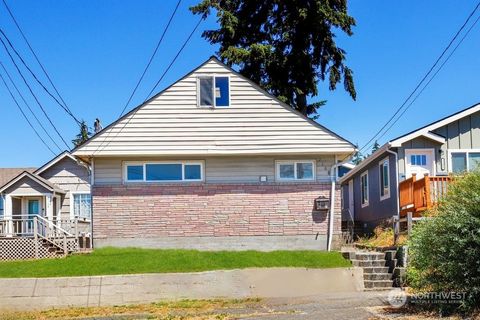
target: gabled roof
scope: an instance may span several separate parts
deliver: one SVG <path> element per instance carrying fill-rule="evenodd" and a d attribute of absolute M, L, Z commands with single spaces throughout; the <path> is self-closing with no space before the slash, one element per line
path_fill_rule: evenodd
<path fill-rule="evenodd" d="M 391 146 L 389 142 L 383 145 L 372 154 L 366 158 L 359 164 L 357 165 L 351 170 L 339 179 L 339 183 L 342 184 L 346 181 L 347 181 L 354 175 L 365 168 L 366 166 L 375 160 L 381 155 L 385 153 Z"/>
<path fill-rule="evenodd" d="M 214 57 L 211 58 L 167 88 L 114 122 L 71 152 L 76 156 L 143 155 L 196 155 L 292 153 L 352 153 L 355 147 L 350 142 L 293 109 Z M 196 107 L 196 74 L 210 73 L 221 74 L 230 76 L 231 86 L 230 94 L 233 100 L 237 98 L 238 110 L 230 110 L 234 107 L 210 109 Z M 229 135 L 238 129 L 238 135 L 229 140 Z M 297 143 L 282 144 L 282 138 Z M 255 109 L 246 107 L 250 104 L 255 104 Z"/>
<path fill-rule="evenodd" d="M 24 171 L 31 172 L 35 171 L 37 169 L 35 168 L 0 168 L 0 186 L 2 186 Z"/>
<path fill-rule="evenodd" d="M 31 173 L 27 171 L 24 171 L 11 180 L 0 188 L 0 193 L 4 192 L 7 189 L 19 181 L 24 178 L 27 178 L 32 180 L 36 182 L 48 190 L 52 192 L 60 193 L 65 194 L 66 192 L 54 184 L 47 180 L 35 174 Z"/>
<path fill-rule="evenodd" d="M 415 130 L 394 139 L 390 141 L 393 147 L 398 147 L 405 142 L 413 139 L 420 136 L 423 136 L 429 139 L 443 143 L 445 142 L 445 138 L 439 135 L 432 132 L 432 131 L 465 117 L 480 111 L 480 102 L 474 105 L 453 114 Z"/>
<path fill-rule="evenodd" d="M 33 172 L 35 174 L 40 174 L 60 161 L 66 157 L 71 159 L 76 162 L 81 160 L 76 159 L 74 156 L 73 157 L 69 151 L 65 151 L 60 154 L 42 166 Z"/>
<path fill-rule="evenodd" d="M 358 165 L 339 180 L 340 183 L 347 181 L 354 175 L 360 171 L 390 148 L 395 148 L 399 147 L 404 143 L 418 137 L 424 137 L 442 144 L 446 142 L 446 138 L 432 131 L 435 130 L 446 125 L 480 111 L 480 102 L 474 105 L 448 116 L 417 129 L 387 142 L 371 155 L 365 159 Z"/>

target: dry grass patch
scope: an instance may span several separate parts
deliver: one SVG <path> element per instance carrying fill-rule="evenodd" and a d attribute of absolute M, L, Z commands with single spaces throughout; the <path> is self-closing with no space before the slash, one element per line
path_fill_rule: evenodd
<path fill-rule="evenodd" d="M 225 320 L 232 319 L 228 312 L 232 310 L 248 311 L 249 309 L 261 307 L 261 300 L 257 298 L 250 299 L 228 300 L 215 299 L 211 300 L 184 300 L 146 304 L 105 307 L 90 307 L 76 308 L 54 309 L 42 311 L 18 312 L 4 313 L 0 315 L 0 320 L 44 320 L 51 319 L 55 320 L 64 319 L 76 319 L 110 317 L 118 317 L 122 319 L 143 319 L 194 320 L 220 319 Z"/>
<path fill-rule="evenodd" d="M 394 246 L 394 232 L 392 228 L 386 228 L 381 226 L 377 226 L 374 230 L 373 236 L 367 237 L 362 237 L 356 242 L 359 244 L 369 248 L 384 247 L 390 247 Z M 399 246 L 406 244 L 407 240 L 407 235 L 400 235 L 396 245 Z"/>

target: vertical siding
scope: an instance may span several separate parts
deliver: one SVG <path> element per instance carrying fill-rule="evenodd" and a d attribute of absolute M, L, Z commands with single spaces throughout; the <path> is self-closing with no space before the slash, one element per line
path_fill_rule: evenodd
<path fill-rule="evenodd" d="M 480 113 L 476 113 L 471 115 L 470 120 L 471 128 L 471 132 L 472 148 L 480 148 Z"/>
<path fill-rule="evenodd" d="M 401 181 L 405 178 L 406 169 L 406 165 L 405 150 L 410 149 L 433 149 L 434 151 L 435 171 L 436 169 L 437 174 L 444 173 L 446 169 L 442 170 L 441 163 L 441 157 L 439 151 L 443 146 L 437 142 L 431 140 L 423 137 L 419 137 L 406 142 L 402 146 L 397 149 L 399 161 L 399 171 Z"/>

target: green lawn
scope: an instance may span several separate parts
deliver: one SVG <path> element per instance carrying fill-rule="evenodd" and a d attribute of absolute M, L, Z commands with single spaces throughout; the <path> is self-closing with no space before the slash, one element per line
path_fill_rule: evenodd
<path fill-rule="evenodd" d="M 346 260 L 337 252 L 307 251 L 276 251 L 270 252 L 248 251 L 220 251 L 214 252 L 190 250 L 164 250 L 129 248 L 103 248 L 95 250 L 92 254 L 75 255 L 62 259 L 55 259 L 27 261 L 0 262 L 0 277 L 51 277 L 124 274 L 147 273 L 190 272 L 225 269 L 237 269 L 255 267 L 297 267 L 318 268 L 351 267 L 350 262 Z"/>

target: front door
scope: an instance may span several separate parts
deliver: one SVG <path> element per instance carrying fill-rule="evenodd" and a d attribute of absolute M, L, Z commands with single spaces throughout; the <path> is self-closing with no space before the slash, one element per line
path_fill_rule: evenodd
<path fill-rule="evenodd" d="M 36 200 L 28 200 L 28 215 L 29 219 L 33 219 L 33 216 L 38 215 L 39 215 L 40 211 L 40 209 L 39 200 L 35 199 Z"/>
<path fill-rule="evenodd" d="M 431 175 L 435 175 L 434 166 L 435 161 L 434 156 L 434 149 L 405 149 L 405 161 L 406 173 L 405 171 L 406 178 L 410 178 L 414 172 L 417 179 L 422 178 L 426 174 Z"/>
<path fill-rule="evenodd" d="M 27 203 L 27 212 L 28 218 L 26 226 L 26 233 L 30 234 L 33 233 L 34 225 L 33 227 L 34 220 L 33 222 L 33 217 L 40 214 L 40 201 L 36 199 L 29 199 Z"/>

